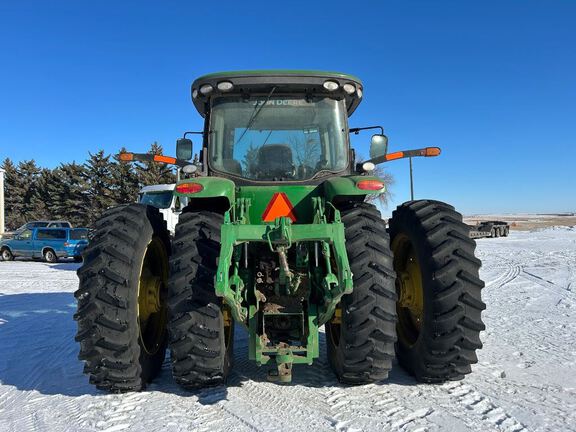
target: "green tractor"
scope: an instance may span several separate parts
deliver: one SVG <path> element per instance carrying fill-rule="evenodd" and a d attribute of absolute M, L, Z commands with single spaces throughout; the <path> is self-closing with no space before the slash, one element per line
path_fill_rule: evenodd
<path fill-rule="evenodd" d="M 430 148 L 387 154 L 387 139 L 382 132 L 371 137 L 370 160 L 358 164 L 348 134 L 369 128 L 349 129 L 348 119 L 362 101 L 362 81 L 347 74 L 309 71 L 248 71 L 205 75 L 192 84 L 192 101 L 205 120 L 202 146 L 192 162 L 192 141 L 185 137 L 177 141 L 177 158 L 158 157 L 159 162 L 175 162 L 186 175 L 175 187 L 176 195 L 188 198 L 172 240 L 158 209 L 140 204 L 126 204 L 107 210 L 96 223 L 96 231 L 79 270 L 77 337 L 85 372 L 96 387 L 115 392 L 142 390 L 159 372 L 168 348 L 173 378 L 185 389 L 224 384 L 233 366 L 234 325 L 243 325 L 249 333 L 248 357 L 259 365 L 269 365 L 269 378 L 290 383 L 294 363 L 311 365 L 319 355 L 320 329 L 324 325 L 328 360 L 339 381 L 352 385 L 387 379 L 394 358 L 419 381 L 434 383 L 463 378 L 477 360 L 475 351 L 483 346 L 480 341 L 483 282 L 479 278 L 480 261 L 474 256 L 475 242 L 468 237 L 469 228 L 453 207 L 439 201 L 419 200 L 403 203 L 394 212 L 388 226 L 366 197 L 384 192 L 383 180 L 373 175 L 376 164 L 403 157 L 437 155 L 440 149 Z"/>

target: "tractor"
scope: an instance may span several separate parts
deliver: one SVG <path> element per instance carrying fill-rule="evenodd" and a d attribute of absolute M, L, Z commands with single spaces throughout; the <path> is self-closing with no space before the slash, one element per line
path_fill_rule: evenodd
<path fill-rule="evenodd" d="M 184 174 L 173 192 L 188 203 L 180 215 L 173 240 L 157 208 L 133 202 L 107 210 L 95 224 L 95 236 L 84 253 L 76 294 L 79 355 L 92 384 L 103 390 L 118 392 L 142 390 L 159 372 L 168 349 L 173 379 L 187 390 L 225 384 L 233 367 L 234 326 L 243 325 L 248 331 L 248 357 L 259 365 L 268 365 L 269 379 L 289 384 L 294 364 L 312 365 L 319 356 L 321 339 L 325 339 L 328 361 L 339 382 L 354 385 L 386 380 L 394 359 L 420 382 L 436 383 L 463 378 L 477 361 L 476 351 L 482 347 L 479 332 L 483 331 L 480 268 L 468 227 L 452 206 L 436 200 L 413 200 L 398 206 L 387 224 L 367 197 L 384 192 L 384 180 L 374 175 L 375 165 L 403 157 L 439 155 L 438 147 L 387 153 L 388 141 L 381 127 L 350 128 L 348 120 L 363 99 L 363 82 L 351 75 L 328 72 L 277 70 L 214 73 L 194 80 L 191 90 L 192 102 L 204 121 L 201 146 L 193 160 L 193 142 L 185 136 L 177 141 L 176 158 L 146 155 L 148 159 L 177 164 Z M 350 133 L 379 128 L 370 140 L 370 159 L 360 163 L 350 145 Z M 123 154 L 121 160 L 140 160 L 133 154 Z"/>

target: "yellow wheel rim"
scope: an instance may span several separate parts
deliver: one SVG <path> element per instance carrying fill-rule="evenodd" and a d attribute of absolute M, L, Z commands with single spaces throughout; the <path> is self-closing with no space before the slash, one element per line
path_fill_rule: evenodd
<path fill-rule="evenodd" d="M 168 258 L 165 246 L 161 239 L 157 237 L 153 237 L 147 248 L 143 258 L 138 287 L 138 322 L 140 337 L 140 343 L 145 352 L 149 355 L 153 355 L 157 353 L 161 346 L 165 336 L 167 317 L 165 299 L 165 294 L 168 276 Z"/>
<path fill-rule="evenodd" d="M 394 254 L 394 268 L 397 274 L 396 283 L 396 288 L 398 296 L 397 308 L 398 318 L 398 335 L 400 342 L 407 346 L 411 346 L 415 344 L 421 331 L 424 319 L 424 297 L 421 268 L 413 245 L 405 234 L 398 234 L 392 243 L 392 250 Z"/>
<path fill-rule="evenodd" d="M 233 318 L 230 310 L 228 306 L 224 304 L 222 308 L 222 313 L 224 332 L 225 346 L 227 350 L 230 345 L 233 337 Z"/>
<path fill-rule="evenodd" d="M 340 341 L 340 333 L 342 321 L 342 310 L 340 302 L 336 308 L 335 308 L 333 317 L 327 324 L 326 322 L 326 327 L 330 326 L 330 330 L 329 334 L 331 341 L 334 346 L 338 346 Z"/>

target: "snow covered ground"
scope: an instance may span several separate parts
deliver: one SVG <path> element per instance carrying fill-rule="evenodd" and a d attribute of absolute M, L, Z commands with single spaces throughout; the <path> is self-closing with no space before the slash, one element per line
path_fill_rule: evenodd
<path fill-rule="evenodd" d="M 75 310 L 76 265 L 68 263 L 0 262 L 0 431 L 89 431 L 156 430 L 177 431 L 202 430 L 365 431 L 401 430 L 406 431 L 466 430 L 479 431 L 549 431 L 576 430 L 576 229 L 566 227 L 532 232 L 511 232 L 509 238 L 479 239 L 477 252 L 484 263 L 481 274 L 486 283 L 484 299 L 488 306 L 483 316 L 487 327 L 482 338 L 485 344 L 473 373 L 463 381 L 437 385 L 420 385 L 397 366 L 386 382 L 358 387 L 342 387 L 334 378 L 323 355 L 312 367 L 295 367 L 293 385 L 283 386 L 266 381 L 266 370 L 248 362 L 246 333 L 237 334 L 235 351 L 236 365 L 228 386 L 191 393 L 183 391 L 174 384 L 166 363 L 159 379 L 144 392 L 121 395 L 103 394 L 90 386 L 76 357 L 78 348 L 74 341 L 75 325 L 72 316 Z"/>

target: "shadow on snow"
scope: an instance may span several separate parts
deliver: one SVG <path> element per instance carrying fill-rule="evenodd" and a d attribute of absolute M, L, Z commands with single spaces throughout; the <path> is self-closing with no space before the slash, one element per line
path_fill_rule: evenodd
<path fill-rule="evenodd" d="M 37 391 L 43 394 L 74 396 L 107 394 L 88 384 L 88 377 L 82 373 L 82 362 L 77 359 L 78 345 L 74 340 L 77 325 L 73 320 L 77 302 L 71 293 L 28 293 L 8 295 L 0 295 L 0 345 L 2 352 L 0 359 L 0 382 L 4 385 L 13 386 L 22 391 Z M 164 363 L 160 375 L 148 386 L 147 391 L 167 393 L 188 397 L 196 397 L 201 404 L 209 405 L 227 399 L 227 387 L 243 386 L 246 381 L 268 382 L 267 373 L 274 365 L 258 367 L 255 362 L 248 360 L 248 336 L 246 330 L 237 325 L 235 335 L 234 368 L 229 377 L 227 385 L 193 391 L 181 389 L 172 379 L 168 357 Z M 330 386 L 342 387 L 331 370 L 326 357 L 326 342 L 324 333 L 320 333 L 320 357 L 311 365 L 293 365 L 293 382 L 287 386 L 325 387 Z M 387 380 L 381 381 L 381 385 L 392 383 L 402 385 L 415 385 L 416 381 L 396 365 Z M 287 384 L 276 384 L 281 387 Z"/>

